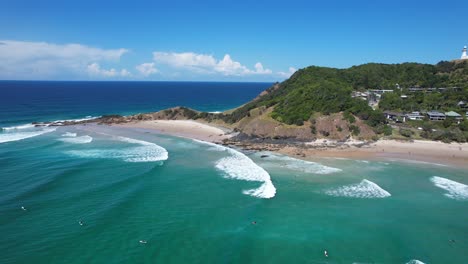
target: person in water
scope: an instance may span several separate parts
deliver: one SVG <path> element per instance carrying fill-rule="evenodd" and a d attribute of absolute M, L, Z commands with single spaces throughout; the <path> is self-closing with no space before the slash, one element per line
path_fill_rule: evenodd
<path fill-rule="evenodd" d="M 255 221 L 253 221 L 252 224 L 255 225 L 258 223 Z"/>
<path fill-rule="evenodd" d="M 328 253 L 326 249 L 324 252 L 325 257 L 328 257 Z"/>
<path fill-rule="evenodd" d="M 83 226 L 84 225 L 83 221 L 80 220 L 79 222 L 80 226 Z"/>
<path fill-rule="evenodd" d="M 23 206 L 21 206 L 21 209 L 25 211 L 26 211 L 26 208 Z"/>

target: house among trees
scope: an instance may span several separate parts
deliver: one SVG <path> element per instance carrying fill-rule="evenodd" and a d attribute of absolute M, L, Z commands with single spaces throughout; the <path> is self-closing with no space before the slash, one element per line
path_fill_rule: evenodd
<path fill-rule="evenodd" d="M 419 112 L 414 112 L 410 113 L 406 115 L 407 119 L 412 120 L 422 120 L 424 119 L 424 115 L 423 115 Z"/>
<path fill-rule="evenodd" d="M 437 111 L 431 111 L 427 113 L 427 117 L 428 116 L 430 120 L 435 121 L 441 121 L 446 119 L 446 118 L 445 114 L 441 113 Z"/>
<path fill-rule="evenodd" d="M 457 104 L 457 106 L 464 110 L 468 110 L 468 106 L 467 102 L 463 101 L 459 101 Z"/>
<path fill-rule="evenodd" d="M 451 112 L 446 112 L 445 115 L 447 118 L 452 118 L 459 121 L 463 119 L 461 115 L 453 111 L 449 111 Z"/>
<path fill-rule="evenodd" d="M 398 112 L 388 111 L 384 111 L 384 116 L 385 114 L 386 119 L 394 121 L 398 123 L 406 122 L 406 115 L 402 113 Z"/>

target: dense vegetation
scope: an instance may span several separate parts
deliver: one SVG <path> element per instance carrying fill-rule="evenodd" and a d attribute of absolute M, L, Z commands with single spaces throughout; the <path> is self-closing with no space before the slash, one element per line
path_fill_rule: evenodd
<path fill-rule="evenodd" d="M 353 67 L 346 69 L 338 69 L 312 66 L 298 71 L 289 79 L 268 89 L 266 94 L 256 100 L 252 101 L 237 109 L 232 114 L 220 116 L 224 121 L 232 123 L 236 122 L 248 115 L 250 110 L 261 106 L 274 107 L 271 117 L 287 124 L 302 125 L 304 121 L 309 120 L 312 114 L 316 112 L 327 114 L 339 112 L 344 112 L 346 119 L 352 119 L 354 115 L 365 121 L 379 133 L 389 134 L 390 131 L 380 110 L 373 111 L 364 100 L 351 98 L 352 90 L 383 89 L 395 89 L 397 83 L 402 87 L 462 87 L 463 98 L 466 97 L 468 86 L 468 62 L 441 62 L 436 65 L 409 63 L 388 65 L 372 63 Z M 407 102 L 403 102 L 398 93 L 394 93 L 383 99 L 383 109 L 399 109 L 410 110 L 418 108 L 420 104 L 424 104 L 428 108 L 435 109 L 444 108 L 451 109 L 455 101 L 462 97 L 458 94 L 448 93 L 444 94 L 424 95 L 423 97 L 419 94 Z"/>
<path fill-rule="evenodd" d="M 397 64 L 367 64 L 344 69 L 338 69 L 312 66 L 298 71 L 287 80 L 281 83 L 277 83 L 264 92 L 261 96 L 228 114 L 214 114 L 194 111 L 186 108 L 181 108 L 184 116 L 195 119 L 202 118 L 209 121 L 219 119 L 229 123 L 234 123 L 250 115 L 251 110 L 260 107 L 274 107 L 270 117 L 287 124 L 303 125 L 304 121 L 314 121 L 311 117 L 315 113 L 328 114 L 342 112 L 344 118 L 354 125 L 356 116 L 373 128 L 376 133 L 388 135 L 392 134 L 392 130 L 388 125 L 381 110 L 390 110 L 415 111 L 426 109 L 457 110 L 457 103 L 462 100 L 468 102 L 468 61 L 457 61 L 455 62 L 441 62 L 435 65 L 411 63 Z M 461 125 L 453 122 L 445 127 L 432 124 L 427 120 L 414 123 L 413 128 L 417 126 L 424 126 L 423 132 L 419 136 L 431 139 L 438 139 L 442 138 L 459 141 L 468 140 L 468 125 L 465 120 Z M 391 89 L 395 91 L 384 95 L 379 105 L 380 110 L 374 110 L 363 100 L 350 97 L 353 90 L 364 91 L 368 89 Z M 405 99 L 401 98 L 402 94 L 408 93 L 408 87 L 460 87 L 455 91 L 428 93 L 417 92 Z M 398 129 L 401 136 L 412 138 L 416 133 L 410 129 Z M 352 134 L 359 135 L 359 127 L 350 124 Z M 402 90 L 395 89 L 398 83 Z"/>
<path fill-rule="evenodd" d="M 436 92 L 430 93 L 418 92 L 410 93 L 404 89 L 401 91 L 397 90 L 392 93 L 387 93 L 382 96 L 382 99 L 379 103 L 379 108 L 383 110 L 392 110 L 408 112 L 425 110 L 428 111 L 432 110 L 449 111 L 461 111 L 460 107 L 457 104 L 461 101 L 468 102 L 468 88 L 457 90 L 449 90 L 442 92 Z M 403 94 L 407 95 L 407 98 L 401 98 L 402 93 Z"/>

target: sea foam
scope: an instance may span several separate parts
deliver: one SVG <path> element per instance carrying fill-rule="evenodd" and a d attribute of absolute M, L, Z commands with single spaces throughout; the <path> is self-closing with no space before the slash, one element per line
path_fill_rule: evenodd
<path fill-rule="evenodd" d="M 276 193 L 276 189 L 271 180 L 270 176 L 267 171 L 266 171 L 255 163 L 248 157 L 244 154 L 234 149 L 203 141 L 195 140 L 197 142 L 207 145 L 209 145 L 211 150 L 220 151 L 226 151 L 230 156 L 222 158 L 216 162 L 215 166 L 218 170 L 222 171 L 225 177 L 228 178 L 249 181 L 262 182 L 261 186 L 255 189 L 247 190 L 242 191 L 244 194 L 262 198 L 273 198 Z"/>
<path fill-rule="evenodd" d="M 56 128 L 44 128 L 42 129 L 33 131 L 29 131 L 15 132 L 0 133 L 0 143 L 4 143 L 8 142 L 17 141 L 21 140 L 38 136 L 43 134 L 52 132 L 56 130 Z"/>
<path fill-rule="evenodd" d="M 463 184 L 455 181 L 440 177 L 436 176 L 434 176 L 430 179 L 434 184 L 435 186 L 440 188 L 446 190 L 445 196 L 446 196 L 453 199 L 460 200 L 467 200 L 468 198 L 468 185 Z"/>
<path fill-rule="evenodd" d="M 134 145 L 138 145 L 137 146 L 120 149 L 101 149 L 79 150 L 74 150 L 66 152 L 70 155 L 83 158 L 91 158 L 114 159 L 118 159 L 122 160 L 126 162 L 154 162 L 163 161 L 168 159 L 168 153 L 166 149 L 158 145 L 153 143 L 135 139 L 123 137 L 114 137 L 116 140 Z"/>
<path fill-rule="evenodd" d="M 83 144 L 90 143 L 94 140 L 93 139 L 91 136 L 85 135 L 86 136 L 74 137 L 70 137 L 60 138 L 59 140 L 63 142 L 74 144 Z"/>
<path fill-rule="evenodd" d="M 332 196 L 342 197 L 363 198 L 384 198 L 389 197 L 392 195 L 375 183 L 366 179 L 365 179 L 360 182 L 361 183 L 348 185 L 333 189 L 328 189 L 325 193 Z"/>
<path fill-rule="evenodd" d="M 263 158 L 268 161 L 275 161 L 275 165 L 279 165 L 282 167 L 293 170 L 300 171 L 307 173 L 318 174 L 330 174 L 339 172 L 343 171 L 341 169 L 327 166 L 323 165 L 319 163 L 297 159 L 283 155 L 279 155 L 272 153 L 268 152 L 266 155 L 269 157 Z"/>
<path fill-rule="evenodd" d="M 67 137 L 76 137 L 77 135 L 77 133 L 76 133 L 67 132 L 63 134 L 60 136 Z"/>
<path fill-rule="evenodd" d="M 23 125 L 14 126 L 1 128 L 5 131 L 17 130 L 30 129 L 35 127 L 35 125 L 31 124 L 25 124 Z"/>
<path fill-rule="evenodd" d="M 425 264 L 425 263 L 419 260 L 413 259 L 415 260 L 411 260 L 405 264 Z"/>

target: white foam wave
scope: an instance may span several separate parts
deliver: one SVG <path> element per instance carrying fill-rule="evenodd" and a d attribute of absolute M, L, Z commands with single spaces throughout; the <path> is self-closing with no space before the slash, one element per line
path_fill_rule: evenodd
<path fill-rule="evenodd" d="M 68 137 L 59 139 L 60 141 L 68 143 L 77 144 L 83 144 L 90 143 L 94 140 L 93 139 L 91 136 L 85 135 L 86 136 L 74 137 Z M 75 134 L 76 136 L 76 133 Z"/>
<path fill-rule="evenodd" d="M 1 128 L 5 131 L 17 130 L 30 129 L 35 127 L 35 125 L 31 124 L 25 124 L 23 125 L 14 126 Z"/>
<path fill-rule="evenodd" d="M 153 143 L 135 139 L 123 137 L 115 137 L 117 140 L 131 144 L 137 144 L 138 146 L 134 147 L 130 147 L 122 149 L 102 149 L 80 150 L 74 150 L 66 152 L 70 155 L 79 157 L 84 158 L 93 158 L 114 159 L 118 159 L 122 160 L 126 162 L 154 162 L 163 161 L 168 159 L 168 153 L 166 149 L 158 145 Z"/>
<path fill-rule="evenodd" d="M 67 132 L 63 134 L 60 136 L 67 137 L 76 137 L 77 135 L 77 133 L 76 133 Z"/>
<path fill-rule="evenodd" d="M 453 199 L 462 200 L 467 200 L 468 198 L 468 185 L 463 184 L 455 181 L 440 177 L 436 176 L 434 176 L 430 179 L 434 184 L 435 186 L 445 190 L 448 192 L 444 195 L 446 196 Z"/>
<path fill-rule="evenodd" d="M 324 192 L 328 195 L 340 197 L 365 198 L 384 198 L 392 196 L 390 193 L 383 189 L 378 185 L 371 181 L 364 179 L 360 183 L 343 186 L 335 189 L 330 189 Z"/>
<path fill-rule="evenodd" d="M 211 146 L 212 149 L 218 151 L 224 151 L 228 152 L 230 156 L 222 158 L 216 162 L 215 167 L 219 170 L 223 172 L 225 177 L 235 179 L 249 181 L 262 182 L 261 186 L 255 189 L 247 190 L 242 191 L 244 194 L 262 198 L 273 198 L 276 193 L 276 189 L 271 180 L 270 176 L 267 171 L 266 171 L 255 163 L 248 157 L 244 154 L 236 150 L 216 144 L 203 141 L 195 140 L 197 142 Z"/>
<path fill-rule="evenodd" d="M 341 169 L 327 166 L 323 165 L 319 163 L 297 159 L 287 156 L 283 155 L 279 155 L 272 153 L 268 153 L 266 160 L 271 160 L 275 161 L 275 164 L 278 164 L 283 167 L 293 170 L 301 171 L 306 173 L 321 174 L 330 174 L 339 172 L 343 171 Z"/>
<path fill-rule="evenodd" d="M 419 260 L 413 259 L 415 260 L 411 260 L 405 264 L 425 264 L 425 263 Z"/>
<path fill-rule="evenodd" d="M 85 118 L 73 119 L 57 120 L 50 122 L 57 125 L 65 122 L 78 122 L 87 121 L 99 118 L 101 116 L 86 116 Z"/>
<path fill-rule="evenodd" d="M 52 132 L 56 130 L 55 128 L 45 128 L 43 129 L 34 131 L 20 132 L 14 132 L 0 133 L 0 143 L 4 143 L 8 142 L 17 141 L 21 140 L 38 136 L 43 134 Z"/>

